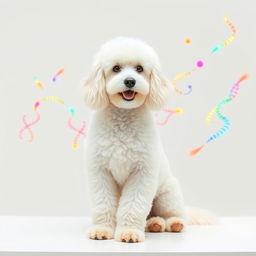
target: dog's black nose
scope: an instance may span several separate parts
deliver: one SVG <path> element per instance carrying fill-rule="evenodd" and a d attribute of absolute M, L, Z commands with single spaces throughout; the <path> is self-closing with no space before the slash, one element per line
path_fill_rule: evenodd
<path fill-rule="evenodd" d="M 124 85 L 125 83 L 126 87 L 131 88 L 135 86 L 136 82 L 136 80 L 134 79 L 135 78 L 129 77 L 124 80 Z"/>

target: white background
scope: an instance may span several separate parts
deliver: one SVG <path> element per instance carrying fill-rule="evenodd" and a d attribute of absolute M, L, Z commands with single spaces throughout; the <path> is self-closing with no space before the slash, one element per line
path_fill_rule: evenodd
<path fill-rule="evenodd" d="M 256 124 L 255 120 L 256 70 L 255 1 L 251 0 L 232 1 L 180 0 L 171 1 L 163 0 L 101 0 L 90 1 L 74 0 L 37 1 L 33 0 L 13 1 L 1 0 L 0 5 L 0 108 L 1 115 L 0 138 L 0 215 L 89 215 L 89 207 L 83 163 L 83 151 L 81 147 L 75 151 L 70 147 L 75 134 L 67 127 L 68 111 L 60 104 L 49 102 L 40 107 L 41 122 L 33 127 L 35 138 L 34 142 L 21 141 L 18 137 L 18 133 L 22 126 L 21 118 L 24 113 L 30 121 L 34 119 L 33 105 L 36 100 L 49 95 L 59 96 L 76 108 L 75 125 L 80 126 L 83 119 L 89 120 L 91 111 L 83 104 L 80 86 L 90 69 L 92 58 L 102 43 L 116 36 L 138 37 L 148 42 L 158 52 L 164 72 L 170 80 L 180 73 L 192 70 L 197 60 L 201 59 L 205 61 L 205 66 L 200 70 L 178 84 L 182 90 L 189 84 L 193 84 L 193 93 L 189 96 L 173 95 L 167 107 L 172 108 L 184 108 L 184 114 L 174 116 L 166 127 L 158 127 L 174 173 L 180 180 L 187 204 L 210 209 L 220 215 L 256 215 L 256 189 L 255 138 Z M 191 149 L 202 144 L 209 136 L 224 124 L 216 118 L 210 127 L 205 124 L 204 119 L 209 110 L 228 95 L 229 88 L 245 72 L 249 72 L 252 77 L 242 84 L 238 98 L 223 107 L 223 112 L 231 121 L 231 129 L 226 135 L 210 144 L 196 157 L 190 158 L 186 155 Z M 224 42 L 230 35 L 230 30 L 223 20 L 225 13 L 237 28 L 237 37 L 230 45 L 210 56 L 210 51 L 217 44 Z M 55 84 L 51 83 L 52 75 L 63 66 L 66 70 Z M 42 91 L 33 82 L 34 75 L 46 86 Z M 185 44 L 184 39 L 188 37 L 192 40 L 191 44 Z"/>

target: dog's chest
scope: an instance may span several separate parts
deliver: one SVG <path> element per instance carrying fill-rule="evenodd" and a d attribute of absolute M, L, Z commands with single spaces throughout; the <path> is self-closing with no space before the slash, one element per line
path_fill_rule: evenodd
<path fill-rule="evenodd" d="M 91 133 L 89 133 L 88 153 L 100 169 L 108 169 L 112 174 L 117 183 L 121 185 L 126 181 L 130 174 L 139 168 L 143 168 L 143 163 L 150 163 L 154 147 L 156 142 L 155 137 L 155 131 L 150 113 L 148 113 L 142 110 L 124 111 L 111 108 L 101 112 L 96 113 L 93 120 Z"/>
<path fill-rule="evenodd" d="M 125 182 L 130 174 L 141 164 L 141 160 L 146 158 L 150 158 L 149 153 L 150 142 L 149 137 L 151 137 L 147 135 L 148 131 L 139 126 L 135 123 L 122 123 L 121 125 L 117 123 L 111 124 L 111 127 L 102 127 L 102 128 L 98 135 L 97 144 L 99 156 L 103 161 L 105 166 L 112 174 L 117 183 L 121 185 Z"/>
<path fill-rule="evenodd" d="M 136 167 L 139 163 L 142 156 L 146 154 L 147 150 L 145 145 L 146 143 L 140 133 L 140 131 L 133 131 L 133 133 L 128 133 L 124 131 L 120 130 L 111 136 L 109 145 L 105 147 L 105 151 L 107 155 L 107 167 L 111 172 L 115 179 L 120 185 L 124 183 L 129 175 L 134 171 Z"/>

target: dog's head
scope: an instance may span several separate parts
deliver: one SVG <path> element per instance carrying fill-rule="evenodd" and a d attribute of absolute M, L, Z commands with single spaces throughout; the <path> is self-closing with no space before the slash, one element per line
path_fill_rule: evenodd
<path fill-rule="evenodd" d="M 86 101 L 92 108 L 96 109 L 105 108 L 108 104 L 112 104 L 120 108 L 136 108 L 146 103 L 151 109 L 157 109 L 162 108 L 169 94 L 170 89 L 166 81 L 160 71 L 160 66 L 157 54 L 155 52 L 151 47 L 144 42 L 136 39 L 124 38 L 116 38 L 104 44 L 96 55 L 94 61 L 92 73 L 86 81 L 84 86 L 85 92 L 85 97 Z"/>

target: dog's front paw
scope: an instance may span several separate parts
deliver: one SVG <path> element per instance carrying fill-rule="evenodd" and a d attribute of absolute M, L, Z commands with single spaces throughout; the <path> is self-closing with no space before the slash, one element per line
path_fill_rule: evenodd
<path fill-rule="evenodd" d="M 91 239 L 97 240 L 101 240 L 112 239 L 114 235 L 114 230 L 113 228 L 99 225 L 95 225 L 91 227 L 90 227 L 88 231 L 88 237 Z"/>
<path fill-rule="evenodd" d="M 117 228 L 115 234 L 115 240 L 121 242 L 125 242 L 132 243 L 141 242 L 145 240 L 145 236 L 144 232 L 138 229 L 126 227 L 121 227 L 123 228 Z"/>

